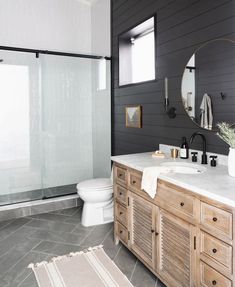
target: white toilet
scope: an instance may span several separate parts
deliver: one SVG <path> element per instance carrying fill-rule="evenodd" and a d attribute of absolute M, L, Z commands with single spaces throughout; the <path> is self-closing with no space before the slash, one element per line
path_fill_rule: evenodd
<path fill-rule="evenodd" d="M 113 221 L 113 184 L 111 178 L 97 178 L 93 179 L 84 181 L 77 184 L 77 192 L 80 197 L 84 202 L 82 214 L 82 218 L 81 222 L 83 226 L 90 226 L 108 223 Z"/>

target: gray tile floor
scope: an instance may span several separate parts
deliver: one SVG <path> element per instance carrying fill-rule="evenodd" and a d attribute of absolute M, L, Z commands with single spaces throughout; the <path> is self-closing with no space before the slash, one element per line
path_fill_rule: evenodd
<path fill-rule="evenodd" d="M 43 214 L 2 222 L 0 222 L 0 287 L 36 287 L 37 284 L 31 270 L 27 268 L 28 264 L 48 260 L 53 257 L 84 249 L 88 247 L 103 244 L 106 252 L 122 271 L 131 281 L 134 286 L 139 287 L 165 287 L 152 273 L 147 270 L 143 264 L 122 245 L 115 246 L 113 239 L 113 224 L 109 224 L 86 228 L 82 226 L 80 222 L 81 216 L 81 208 L 72 208 L 69 209 Z"/>

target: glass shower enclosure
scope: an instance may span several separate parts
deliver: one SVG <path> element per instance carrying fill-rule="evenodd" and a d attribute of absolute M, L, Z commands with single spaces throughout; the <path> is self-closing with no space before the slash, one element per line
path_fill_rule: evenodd
<path fill-rule="evenodd" d="M 110 60 L 99 58 L 77 57 L 62 55 L 45 54 L 0 50 L 0 206 L 22 202 L 43 199 L 76 193 L 76 184 L 83 180 L 98 177 L 109 177 L 111 169 L 110 161 L 111 149 L 111 113 L 110 78 Z"/>

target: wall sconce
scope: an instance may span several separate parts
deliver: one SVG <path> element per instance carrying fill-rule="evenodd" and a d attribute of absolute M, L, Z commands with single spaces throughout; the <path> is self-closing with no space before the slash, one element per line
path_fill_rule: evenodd
<path fill-rule="evenodd" d="M 169 103 L 168 90 L 168 79 L 169 78 L 165 77 L 165 99 L 164 103 L 166 114 L 167 114 L 169 118 L 175 118 L 176 116 L 176 108 L 174 107 L 169 107 Z"/>

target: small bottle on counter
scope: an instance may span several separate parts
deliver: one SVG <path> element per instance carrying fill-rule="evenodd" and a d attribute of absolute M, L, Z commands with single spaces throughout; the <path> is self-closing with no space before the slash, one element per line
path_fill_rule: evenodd
<path fill-rule="evenodd" d="M 180 157 L 181 159 L 185 159 L 189 158 L 189 147 L 185 136 L 184 138 L 183 136 L 182 141 L 182 142 L 180 150 Z"/>

